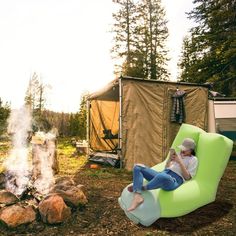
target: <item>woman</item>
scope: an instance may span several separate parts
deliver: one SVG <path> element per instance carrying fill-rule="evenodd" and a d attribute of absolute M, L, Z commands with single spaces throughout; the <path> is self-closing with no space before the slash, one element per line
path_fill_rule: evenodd
<path fill-rule="evenodd" d="M 134 196 L 131 205 L 127 210 L 132 211 L 136 209 L 142 202 L 143 204 L 144 199 L 141 194 L 142 191 L 156 189 L 160 188 L 164 190 L 169 191 L 173 190 L 179 187 L 184 181 L 189 180 L 196 174 L 198 164 L 198 160 L 195 156 L 195 144 L 194 140 L 190 138 L 186 138 L 179 147 L 181 150 L 180 154 L 177 154 L 174 152 L 170 154 L 170 157 L 166 163 L 165 169 L 161 172 L 158 172 L 141 164 L 135 164 L 133 171 L 133 186 L 128 186 L 128 191 L 134 192 Z M 143 185 L 143 180 L 145 179 L 149 181 L 144 187 Z"/>

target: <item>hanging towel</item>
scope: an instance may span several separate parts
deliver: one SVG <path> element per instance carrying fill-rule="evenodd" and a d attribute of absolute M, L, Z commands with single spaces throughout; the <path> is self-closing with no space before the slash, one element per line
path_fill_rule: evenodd
<path fill-rule="evenodd" d="M 177 90 L 172 96 L 173 104 L 171 114 L 171 122 L 175 122 L 181 124 L 184 122 L 185 122 L 185 112 L 184 101 L 184 97 L 186 94 L 186 92 L 182 90 Z"/>

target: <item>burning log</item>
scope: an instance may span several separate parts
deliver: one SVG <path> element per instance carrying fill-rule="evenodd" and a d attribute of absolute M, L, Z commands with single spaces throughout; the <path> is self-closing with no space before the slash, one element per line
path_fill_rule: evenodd
<path fill-rule="evenodd" d="M 34 180 L 38 178 L 42 175 L 42 171 L 45 166 L 52 169 L 54 175 L 55 174 L 59 172 L 59 166 L 57 158 L 57 151 L 56 149 L 57 145 L 57 141 L 54 135 L 45 135 L 45 134 L 41 132 L 36 132 L 38 133 L 34 136 L 33 136 L 31 141 L 32 147 L 32 161 L 33 171 L 32 169 L 33 175 Z"/>
<path fill-rule="evenodd" d="M 27 171 L 22 170 L 18 170 L 14 169 L 16 170 L 6 170 L 5 173 L 4 172 L 6 182 L 5 183 L 5 188 L 9 191 L 13 193 L 19 198 L 21 198 L 22 195 L 26 189 L 30 178 L 30 173 Z M 19 176 L 18 173 L 21 172 L 21 173 Z"/>
<path fill-rule="evenodd" d="M 29 199 L 33 198 L 37 200 L 39 203 L 44 197 L 44 195 L 42 193 L 38 192 L 37 188 L 34 185 L 33 181 L 31 180 L 30 180 L 24 192 L 22 193 L 21 198 L 22 199 Z"/>

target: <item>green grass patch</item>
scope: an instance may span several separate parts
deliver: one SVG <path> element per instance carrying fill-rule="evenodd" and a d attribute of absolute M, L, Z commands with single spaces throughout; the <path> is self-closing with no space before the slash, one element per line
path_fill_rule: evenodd
<path fill-rule="evenodd" d="M 10 146 L 10 142 L 8 141 L 1 141 L 0 144 L 0 174 L 3 170 L 3 166 L 2 164 L 5 159 L 6 158 L 9 151 Z"/>
<path fill-rule="evenodd" d="M 87 163 L 87 159 L 86 156 L 81 156 L 71 157 L 64 155 L 60 155 L 58 156 L 59 166 L 59 174 L 62 175 L 73 175 Z"/>
<path fill-rule="evenodd" d="M 58 141 L 57 151 L 58 151 L 59 170 L 60 170 L 59 174 L 62 175 L 73 175 L 87 163 L 87 159 L 86 156 L 79 155 L 75 154 L 76 148 L 71 145 L 70 138 L 60 138 Z"/>

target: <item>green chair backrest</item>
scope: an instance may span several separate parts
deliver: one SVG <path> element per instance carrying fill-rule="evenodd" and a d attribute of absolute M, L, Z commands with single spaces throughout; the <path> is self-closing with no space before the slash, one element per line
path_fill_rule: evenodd
<path fill-rule="evenodd" d="M 196 177 L 196 180 L 206 184 L 215 185 L 216 188 L 223 174 L 229 159 L 230 155 L 232 151 L 233 142 L 226 137 L 219 134 L 213 133 L 201 133 L 199 137 L 197 152 L 196 156 L 197 156 L 199 161 L 199 165 Z"/>

